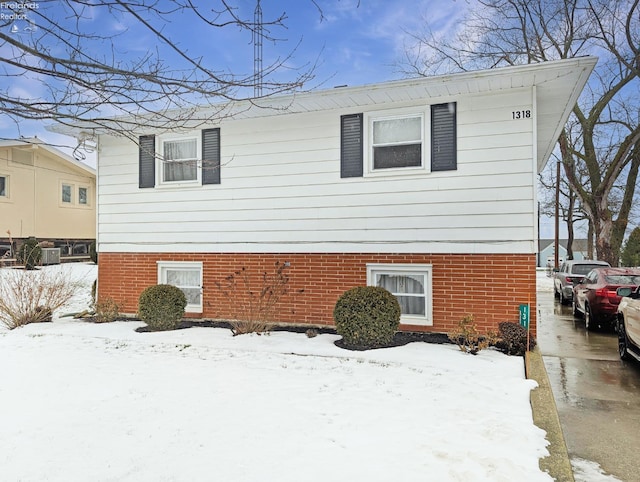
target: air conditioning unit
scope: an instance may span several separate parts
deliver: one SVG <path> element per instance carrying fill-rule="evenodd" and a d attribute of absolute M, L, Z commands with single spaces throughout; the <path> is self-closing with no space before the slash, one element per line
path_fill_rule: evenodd
<path fill-rule="evenodd" d="M 60 248 L 42 248 L 42 255 L 41 259 L 42 265 L 47 265 L 60 264 Z"/>

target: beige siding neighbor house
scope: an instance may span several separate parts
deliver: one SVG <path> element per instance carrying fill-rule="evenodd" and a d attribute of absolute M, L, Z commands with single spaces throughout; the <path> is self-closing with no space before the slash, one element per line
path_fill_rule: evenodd
<path fill-rule="evenodd" d="M 95 170 L 60 151 L 43 143 L 36 138 L 22 141 L 5 141 L 0 143 L 0 256 L 10 257 L 9 246 L 12 241 L 14 251 L 25 238 L 34 237 L 48 246 L 61 248 L 61 256 L 86 255 L 89 243 L 96 238 L 96 181 Z"/>

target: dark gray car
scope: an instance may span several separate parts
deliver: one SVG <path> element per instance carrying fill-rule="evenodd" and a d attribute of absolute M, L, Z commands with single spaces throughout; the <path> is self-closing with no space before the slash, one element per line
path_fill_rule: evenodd
<path fill-rule="evenodd" d="M 592 269 L 600 267 L 610 267 L 609 263 L 604 261 L 590 260 L 568 260 L 563 262 L 558 271 L 554 273 L 554 296 L 558 297 L 562 304 L 568 304 L 573 299 L 573 285 L 581 282 L 582 280 Z"/>

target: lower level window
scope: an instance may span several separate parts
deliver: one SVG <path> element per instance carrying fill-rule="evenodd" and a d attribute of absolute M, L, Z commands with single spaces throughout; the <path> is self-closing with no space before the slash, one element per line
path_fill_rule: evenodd
<path fill-rule="evenodd" d="M 382 287 L 392 293 L 398 300 L 402 312 L 401 322 L 405 324 L 432 325 L 432 308 L 431 304 L 432 298 L 432 265 L 419 264 L 369 264 L 367 268 L 367 285 Z"/>
<path fill-rule="evenodd" d="M 7 176 L 0 176 L 0 197 L 8 197 L 8 180 Z"/>
<path fill-rule="evenodd" d="M 203 305 L 202 300 L 202 262 L 180 262 L 160 261 L 158 264 L 158 283 L 172 285 L 181 289 L 185 294 L 187 301 L 186 311 L 201 313 Z"/>

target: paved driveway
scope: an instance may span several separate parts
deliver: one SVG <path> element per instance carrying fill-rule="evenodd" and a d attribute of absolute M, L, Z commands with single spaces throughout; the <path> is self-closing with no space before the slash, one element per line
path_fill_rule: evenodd
<path fill-rule="evenodd" d="M 592 333 L 585 331 L 583 320 L 575 320 L 569 307 L 562 306 L 554 300 L 552 292 L 538 292 L 538 341 L 555 399 L 570 458 L 574 461 L 582 459 L 598 463 L 604 472 L 626 482 L 640 481 L 640 363 L 620 362 L 617 351 L 617 338 L 615 333 Z"/>

